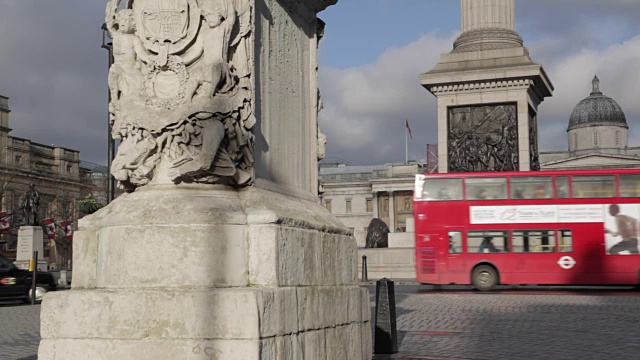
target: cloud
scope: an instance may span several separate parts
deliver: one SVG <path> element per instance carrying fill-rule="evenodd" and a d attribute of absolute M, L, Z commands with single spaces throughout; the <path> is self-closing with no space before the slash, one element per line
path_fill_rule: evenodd
<path fill-rule="evenodd" d="M 530 42 L 525 35 L 525 42 L 533 59 L 544 66 L 555 87 L 554 96 L 545 100 L 539 107 L 539 141 L 541 151 L 566 150 L 568 146 L 566 130 L 571 112 L 578 102 L 590 94 L 592 77 L 596 74 L 600 77 L 602 91 L 617 101 L 625 111 L 630 128 L 630 145 L 640 146 L 640 102 L 637 97 L 640 81 L 640 37 L 628 34 L 640 34 L 640 26 L 635 25 L 638 13 L 637 1 L 607 1 L 605 7 L 601 2 L 569 0 L 562 2 L 542 0 L 519 2 L 528 13 L 520 16 L 525 18 L 523 29 L 529 33 L 541 30 Z M 354 164 L 375 164 L 404 161 L 404 118 L 408 116 L 415 139 L 410 143 L 410 158 L 425 159 L 425 144 L 437 142 L 436 99 L 418 84 L 418 75 L 432 69 L 439 60 L 439 55 L 450 51 L 456 35 L 443 36 L 433 32 L 404 47 L 388 49 L 372 62 L 348 69 L 320 68 L 320 84 L 325 103 L 325 110 L 320 113 L 320 127 L 328 135 L 327 156 L 342 159 Z M 615 23 L 622 24 L 633 22 L 633 26 L 620 26 L 607 29 L 607 24 Z M 599 16 L 600 22 L 591 22 Z M 549 12 L 551 5 L 555 11 Z"/>
<path fill-rule="evenodd" d="M 429 71 L 439 61 L 439 54 L 450 50 L 455 35 L 441 36 L 436 33 L 431 33 L 421 37 L 416 41 L 404 47 L 387 49 L 374 63 L 348 69 L 320 68 L 320 87 L 325 106 L 319 119 L 321 129 L 328 137 L 327 156 L 344 159 L 353 164 L 372 164 L 405 161 L 405 119 L 409 120 L 413 138 L 410 142 L 410 159 L 424 159 L 426 155 L 425 144 L 437 142 L 436 99 L 419 84 L 419 74 Z"/>
<path fill-rule="evenodd" d="M 13 0 L 0 4 L 0 94 L 10 97 L 12 135 L 36 141 L 80 150 L 83 160 L 106 163 L 107 53 L 100 48 L 106 0 Z M 589 94 L 591 79 L 596 72 L 601 79 L 603 92 L 617 101 L 625 110 L 631 129 L 631 144 L 640 146 L 640 102 L 637 97 L 640 80 L 640 40 L 635 35 L 640 34 L 640 8 L 637 0 L 519 0 L 516 7 L 518 31 L 522 34 L 534 60 L 544 65 L 556 88 L 555 95 L 540 105 L 540 143 L 543 150 L 566 149 L 566 128 L 571 111 L 578 101 Z M 320 66 L 320 86 L 326 107 L 320 114 L 320 127 L 328 136 L 328 156 L 342 158 L 354 164 L 376 164 L 404 160 L 404 120 L 409 119 L 414 139 L 409 144 L 410 158 L 425 158 L 425 143 L 436 143 L 436 99 L 419 84 L 418 75 L 428 71 L 438 62 L 440 54 L 450 51 L 456 34 L 434 31 L 405 46 L 389 48 L 362 66 L 340 69 Z M 400 21 L 414 24 L 415 14 L 406 14 L 399 20 L 383 11 L 371 11 L 366 21 L 346 13 L 338 18 L 360 31 L 332 33 L 330 25 L 324 42 L 339 38 L 348 43 L 387 41 L 405 45 L 408 37 L 395 38 L 394 26 Z M 420 12 L 419 16 L 425 23 L 421 31 L 428 31 L 436 26 Z M 345 52 L 322 53 L 325 58 L 348 57 Z M 399 2 L 383 1 L 370 6 L 397 7 Z M 372 23 L 383 27 L 376 37 L 368 30 Z M 327 14 L 325 20 L 332 25 L 336 20 Z M 409 26 L 404 34 L 414 30 Z"/>
<path fill-rule="evenodd" d="M 103 23 L 105 0 L 60 0 L 44 1 L 22 0 L 2 2 L 0 13 L 0 46 L 2 53 L 0 60 L 0 94 L 10 98 L 10 125 L 13 136 L 28 138 L 36 142 L 81 150 L 81 159 L 101 163 L 106 163 L 107 111 L 107 52 L 100 48 L 102 33 L 99 26 Z"/>

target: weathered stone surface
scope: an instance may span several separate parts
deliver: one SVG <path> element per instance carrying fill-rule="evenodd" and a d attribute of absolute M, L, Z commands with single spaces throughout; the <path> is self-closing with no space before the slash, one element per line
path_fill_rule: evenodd
<path fill-rule="evenodd" d="M 125 348 L 133 354 L 161 341 L 183 349 L 197 340 L 217 339 L 207 347 L 224 354 L 236 344 L 246 356 L 279 359 L 297 358 L 307 353 L 334 358 L 367 358 L 362 343 L 370 334 L 368 296 L 357 284 L 356 244 L 353 238 L 342 234 L 347 232 L 318 204 L 271 193 L 257 188 L 246 189 L 235 193 L 235 199 L 229 192 L 203 191 L 205 186 L 216 189 L 216 185 L 173 187 L 167 196 L 151 196 L 166 193 L 166 188 L 149 186 L 115 201 L 105 209 L 105 213 L 83 219 L 87 229 L 77 232 L 76 271 L 72 290 L 50 294 L 43 303 L 40 359 L 83 359 L 85 352 L 73 354 L 77 344 L 87 344 L 89 354 L 96 353 L 94 359 L 111 359 Z M 114 207 L 124 211 L 147 207 L 166 208 L 171 202 L 179 215 L 160 224 L 150 216 L 138 221 L 124 217 L 109 208 Z M 198 209 L 193 224 L 185 224 L 190 205 Z M 222 205 L 238 211 L 231 216 L 218 210 Z M 357 343 L 345 343 L 345 339 L 358 338 Z M 280 207 L 298 210 L 279 212 Z M 216 216 L 231 222 L 224 225 Z"/>
<path fill-rule="evenodd" d="M 72 287 L 75 289 L 86 289 L 95 288 L 97 285 L 96 279 L 97 273 L 98 251 L 98 240 L 95 230 L 86 229 L 81 231 L 76 231 L 74 235 L 73 244 L 73 255 L 74 273 L 72 279 Z"/>
<path fill-rule="evenodd" d="M 194 287 L 207 286 L 248 286 L 247 266 L 248 252 L 248 243 L 246 237 L 246 225 L 214 225 L 194 224 L 192 225 L 159 225 L 151 226 L 145 225 L 112 227 L 99 230 L 100 244 L 98 255 L 98 267 L 97 286 L 101 288 L 132 288 L 177 287 L 187 284 Z M 172 249 L 168 251 L 156 251 L 160 249 Z"/>
<path fill-rule="evenodd" d="M 250 283 L 260 285 L 276 285 L 287 286 L 310 285 L 337 285 L 354 284 L 356 280 L 357 266 L 355 255 L 356 249 L 349 236 L 328 234 L 312 230 L 305 230 L 293 227 L 282 228 L 274 225 L 257 225 L 251 227 L 249 232 L 250 254 Z"/>
<path fill-rule="evenodd" d="M 260 340 L 200 340 L 188 339 L 171 341 L 150 339 L 144 340 L 144 346 L 141 346 L 141 341 L 116 339 L 108 342 L 96 339 L 69 339 L 59 340 L 43 339 L 39 347 L 38 358 L 61 359 L 102 359 L 106 360 L 119 359 L 127 360 L 148 359 L 170 359 L 203 360 L 217 359 L 234 360 L 259 359 L 264 360 L 279 360 L 276 355 L 272 339 Z"/>

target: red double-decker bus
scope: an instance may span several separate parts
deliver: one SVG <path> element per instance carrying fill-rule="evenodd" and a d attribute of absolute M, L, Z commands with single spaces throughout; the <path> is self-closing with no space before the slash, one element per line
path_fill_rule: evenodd
<path fill-rule="evenodd" d="M 473 284 L 478 290 L 490 290 L 499 284 L 591 285 L 598 284 L 636 285 L 640 283 L 640 251 L 638 242 L 640 211 L 640 169 L 612 169 L 606 170 L 550 171 L 497 173 L 434 174 L 417 175 L 414 194 L 417 281 L 426 284 Z"/>

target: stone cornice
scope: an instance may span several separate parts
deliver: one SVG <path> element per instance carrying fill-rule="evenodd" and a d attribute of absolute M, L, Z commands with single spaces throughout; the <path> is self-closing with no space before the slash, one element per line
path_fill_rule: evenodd
<path fill-rule="evenodd" d="M 531 79 L 512 79 L 508 80 L 492 81 L 471 82 L 473 83 L 463 82 L 444 85 L 437 85 L 429 87 L 429 90 L 435 95 L 442 95 L 454 93 L 472 92 L 476 92 L 484 90 L 497 90 L 520 89 L 526 89 L 534 85 L 535 82 Z"/>
<path fill-rule="evenodd" d="M 305 20 L 310 22 L 315 20 L 319 12 L 325 9 L 329 6 L 336 4 L 338 0 L 277 0 L 281 5 L 290 12 L 295 13 L 303 17 Z"/>

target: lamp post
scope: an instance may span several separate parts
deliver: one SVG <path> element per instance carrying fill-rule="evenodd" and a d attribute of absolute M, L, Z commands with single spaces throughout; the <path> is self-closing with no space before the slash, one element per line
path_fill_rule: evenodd
<path fill-rule="evenodd" d="M 112 130 L 109 109 L 108 111 L 108 133 L 107 137 L 108 143 L 108 159 L 107 166 L 108 170 L 107 177 L 107 203 L 109 203 L 115 198 L 115 184 L 113 176 L 111 174 L 111 165 L 115 155 L 115 141 L 112 136 Z M 110 33 L 105 23 L 103 23 L 102 28 L 103 33 L 102 36 L 102 43 L 101 48 L 108 50 L 108 69 L 110 69 L 113 63 L 113 43 L 108 40 L 112 40 Z M 111 94 L 108 90 L 108 97 L 109 105 L 111 102 Z"/>

